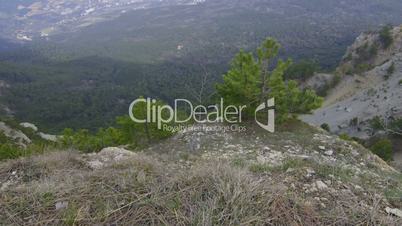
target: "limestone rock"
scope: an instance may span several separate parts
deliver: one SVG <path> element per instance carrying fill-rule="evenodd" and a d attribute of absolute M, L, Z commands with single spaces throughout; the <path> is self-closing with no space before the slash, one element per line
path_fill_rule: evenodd
<path fill-rule="evenodd" d="M 389 214 L 395 215 L 396 216 L 402 218 L 402 210 L 401 210 L 394 208 L 386 207 L 385 211 Z"/>
<path fill-rule="evenodd" d="M 57 202 L 55 205 L 55 209 L 58 210 L 67 208 L 69 203 L 66 201 L 60 201 L 62 202 Z"/>
<path fill-rule="evenodd" d="M 109 147 L 101 150 L 102 151 L 97 154 L 103 158 L 107 158 L 107 159 L 115 161 L 119 161 L 127 159 L 129 157 L 137 155 L 134 152 L 127 150 L 123 148 L 115 147 Z"/>
<path fill-rule="evenodd" d="M 20 127 L 21 126 L 25 128 L 30 128 L 34 131 L 37 132 L 38 130 L 37 126 L 34 125 L 34 124 L 26 122 L 22 122 L 24 123 L 20 123 Z"/>
<path fill-rule="evenodd" d="M 328 186 L 323 182 L 319 180 L 315 182 L 315 184 L 318 190 L 324 190 L 328 189 Z"/>
<path fill-rule="evenodd" d="M 56 135 L 47 134 L 40 132 L 37 134 L 43 139 L 48 141 L 57 142 L 58 138 Z"/>
<path fill-rule="evenodd" d="M 130 151 L 123 148 L 115 147 L 109 147 L 101 150 L 99 153 L 95 154 L 89 154 L 85 156 L 89 168 L 94 169 L 101 169 L 114 163 L 123 161 L 133 156 L 136 156 L 136 153 Z"/>
<path fill-rule="evenodd" d="M 16 141 L 17 144 L 24 147 L 31 143 L 32 142 L 29 138 L 28 136 L 27 136 L 22 132 L 18 130 L 16 130 L 10 127 L 3 122 L 0 122 L 0 131 L 4 133 L 4 135 Z"/>

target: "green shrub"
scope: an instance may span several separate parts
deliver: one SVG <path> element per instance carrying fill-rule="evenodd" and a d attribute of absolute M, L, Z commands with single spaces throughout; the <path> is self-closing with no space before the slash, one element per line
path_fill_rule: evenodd
<path fill-rule="evenodd" d="M 387 74 L 391 74 L 390 75 L 394 73 L 395 71 L 395 65 L 393 62 L 387 70 Z"/>
<path fill-rule="evenodd" d="M 393 62 L 387 70 L 387 72 L 385 76 L 384 77 L 385 80 L 388 80 L 392 75 L 395 71 L 395 65 Z"/>
<path fill-rule="evenodd" d="M 392 144 L 390 140 L 388 139 L 383 139 L 381 140 L 380 140 L 373 145 L 372 145 L 370 149 L 373 153 L 377 155 L 385 161 L 391 161 L 392 159 L 393 152 L 392 149 Z"/>
<path fill-rule="evenodd" d="M 399 83 L 398 81 L 399 85 L 402 85 L 402 79 L 400 81 L 399 79 Z"/>
<path fill-rule="evenodd" d="M 0 161 L 10 159 L 15 159 L 20 157 L 27 156 L 34 154 L 43 154 L 46 149 L 50 146 L 55 146 L 56 144 L 50 142 L 46 142 L 42 140 L 35 140 L 37 139 L 32 140 L 33 142 L 26 147 L 22 147 L 17 144 L 17 141 L 13 140 L 6 136 L 0 130 Z"/>
<path fill-rule="evenodd" d="M 352 68 L 348 68 L 345 72 L 346 75 L 353 75 L 354 71 Z"/>
<path fill-rule="evenodd" d="M 22 147 L 12 144 L 0 144 L 0 161 L 11 159 L 16 159 L 22 157 L 28 157 L 33 155 L 37 155 L 44 154 L 46 151 L 55 149 L 56 145 L 52 145 L 39 143 L 32 143 L 26 147 Z"/>
<path fill-rule="evenodd" d="M 383 128 L 383 121 L 380 116 L 376 116 L 370 120 L 369 123 L 370 123 L 370 127 L 375 131 L 382 130 Z"/>
<path fill-rule="evenodd" d="M 349 125 L 354 127 L 357 126 L 358 126 L 359 122 L 359 120 L 356 116 L 355 118 L 351 119 Z"/>
<path fill-rule="evenodd" d="M 326 123 L 325 123 L 320 126 L 320 127 L 325 130 L 329 132 L 330 132 L 330 126 Z"/>
<path fill-rule="evenodd" d="M 313 76 L 315 72 L 319 70 L 320 69 L 319 65 L 315 62 L 311 60 L 303 60 L 299 62 L 294 64 L 292 64 L 286 71 L 285 70 L 284 77 L 287 81 L 291 79 L 304 81 Z"/>
<path fill-rule="evenodd" d="M 393 42 L 393 38 L 391 34 L 391 31 L 392 27 L 390 26 L 385 26 L 380 30 L 380 34 L 379 35 L 380 41 L 384 48 L 387 49 Z"/>
<path fill-rule="evenodd" d="M 327 83 L 317 91 L 317 94 L 322 97 L 324 97 L 328 95 L 328 91 L 336 87 L 341 81 L 341 76 L 337 74 L 332 78 L 332 80 L 331 81 Z"/>
<path fill-rule="evenodd" d="M 369 64 L 368 66 L 367 62 L 377 55 L 378 51 L 378 47 L 374 44 L 370 46 L 369 46 L 367 42 L 365 45 L 361 46 L 356 50 L 358 57 L 355 61 L 355 67 L 357 64 L 357 69 L 360 70 L 364 69 L 369 68 Z"/>
<path fill-rule="evenodd" d="M 27 149 L 23 149 L 15 145 L 9 144 L 0 144 L 0 161 L 1 161 L 9 159 L 15 159 L 24 156 L 28 155 L 30 152 L 31 151 Z"/>
<path fill-rule="evenodd" d="M 365 63 L 360 63 L 362 64 L 358 64 L 356 67 L 356 72 L 358 73 L 362 73 L 367 71 L 371 69 L 372 67 L 372 65 Z"/>
<path fill-rule="evenodd" d="M 353 140 L 348 134 L 344 133 L 342 134 L 341 135 L 340 133 L 339 138 L 346 141 L 352 141 Z"/>
<path fill-rule="evenodd" d="M 21 156 L 23 152 L 22 151 L 19 147 L 17 147 L 11 139 L 4 135 L 4 133 L 0 131 L 0 161 L 8 159 L 13 159 L 17 158 Z"/>
<path fill-rule="evenodd" d="M 393 120 L 392 120 L 390 124 L 390 129 L 395 132 L 392 133 L 391 131 L 391 134 L 399 136 L 401 136 L 402 130 L 402 118 L 398 118 Z"/>
<path fill-rule="evenodd" d="M 84 152 L 96 152 L 106 147 L 114 146 L 118 146 L 124 144 L 122 137 L 121 131 L 114 128 L 110 128 L 106 129 L 100 128 L 96 134 L 92 134 L 87 130 L 80 130 L 75 132 L 71 129 L 65 129 L 63 133 L 63 137 L 61 140 L 61 144 L 65 147 L 71 147 L 80 150 Z"/>
<path fill-rule="evenodd" d="M 106 147 L 110 147 L 124 145 L 129 145 L 134 148 L 146 146 L 152 141 L 157 141 L 171 136 L 173 133 L 169 131 L 158 129 L 156 123 L 146 123 L 142 124 L 133 122 L 129 116 L 117 117 L 116 122 L 117 126 L 108 128 L 107 129 L 101 128 L 95 133 L 90 133 L 90 131 L 84 129 L 76 131 L 69 128 L 65 129 L 62 137 L 60 141 L 61 146 L 65 148 L 73 148 L 87 153 L 92 152 L 97 152 Z M 144 105 L 144 108 L 134 109 L 135 110 L 141 111 L 142 117 L 140 118 L 145 118 L 147 113 Z"/>
<path fill-rule="evenodd" d="M 0 144 L 5 144 L 10 142 L 10 139 L 6 136 L 5 136 L 3 132 L 0 131 Z"/>
<path fill-rule="evenodd" d="M 352 54 L 350 52 L 348 55 L 344 57 L 344 61 L 351 61 L 353 58 Z"/>

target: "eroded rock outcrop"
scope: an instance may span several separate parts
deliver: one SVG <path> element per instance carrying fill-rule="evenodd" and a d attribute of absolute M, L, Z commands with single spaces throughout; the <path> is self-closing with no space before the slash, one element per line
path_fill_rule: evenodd
<path fill-rule="evenodd" d="M 363 34 L 358 37 L 355 42 L 348 50 L 343 60 L 342 64 L 338 67 L 337 72 L 341 77 L 340 83 L 334 88 L 330 90 L 323 107 L 315 111 L 314 114 L 301 117 L 306 122 L 319 126 L 325 123 L 328 124 L 332 132 L 339 133 L 345 133 L 351 136 L 366 139 L 373 135 L 371 130 L 369 121 L 376 116 L 383 118 L 387 118 L 391 117 L 398 118 L 402 117 L 402 27 L 395 27 L 389 31 L 393 41 L 390 46 L 384 47 L 381 42 L 379 33 L 372 32 Z"/>

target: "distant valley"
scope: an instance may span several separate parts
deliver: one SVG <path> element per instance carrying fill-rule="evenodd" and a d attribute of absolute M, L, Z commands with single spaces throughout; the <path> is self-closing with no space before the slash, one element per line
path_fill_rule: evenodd
<path fill-rule="evenodd" d="M 295 58 L 313 58 L 326 67 L 335 66 L 347 47 L 357 35 L 364 31 L 375 29 L 384 24 L 399 24 L 402 20 L 402 2 L 395 0 L 341 1 L 329 0 L 325 1 L 315 0 L 252 0 L 248 1 L 236 0 L 121 0 L 49 1 L 21 0 L 1 5 L 0 16 L 5 19 L 0 20 L 1 36 L 10 40 L 31 44 L 50 57 L 58 59 L 61 53 L 69 59 L 95 55 L 110 57 L 133 62 L 153 62 L 157 60 L 164 60 L 174 57 L 185 57 L 203 54 L 210 58 L 229 59 L 239 48 L 253 49 L 267 36 L 276 37 L 284 46 L 287 54 Z"/>
<path fill-rule="evenodd" d="M 402 20 L 402 2 L 396 0 L 340 1 L 302 0 L 252 0 L 248 1 L 234 0 L 178 1 L 133 1 L 39 1 L 22 0 L 0 4 L 0 35 L 4 41 L 0 41 L 0 80 L 7 85 L 0 97 L 1 104 L 16 117 L 36 123 L 53 132 L 59 131 L 66 127 L 82 127 L 92 129 L 109 124 L 118 115 L 125 114 L 128 102 L 140 95 L 154 96 L 168 102 L 179 97 L 193 99 L 194 95 L 188 90 L 199 90 L 201 86 L 206 87 L 203 99 L 207 101 L 214 91 L 214 84 L 222 80 L 222 75 L 226 72 L 233 57 L 240 49 L 252 50 L 264 39 L 270 36 L 276 38 L 284 47 L 280 53 L 281 57 L 292 57 L 294 61 L 309 60 L 318 64 L 323 71 L 330 71 L 338 65 L 348 47 L 362 31 L 377 30 L 385 24 L 400 24 Z M 200 83 L 207 76 L 205 84 Z"/>

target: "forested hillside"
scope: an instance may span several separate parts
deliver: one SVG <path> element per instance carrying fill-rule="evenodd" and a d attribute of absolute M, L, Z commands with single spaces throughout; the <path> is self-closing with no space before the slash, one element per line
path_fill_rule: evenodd
<path fill-rule="evenodd" d="M 203 86 L 201 77 L 208 76 L 205 93 L 205 98 L 212 93 L 213 84 L 218 80 L 218 76 L 213 77 L 205 73 L 204 67 L 208 67 L 209 73 L 222 74 L 226 66 L 212 65 L 200 65 L 195 63 L 169 62 L 153 65 L 128 63 L 107 58 L 89 57 L 78 60 L 60 63 L 49 62 L 37 64 L 4 62 L 0 63 L 1 78 L 8 86 L 4 89 L 0 98 L 4 104 L 14 111 L 15 117 L 34 122 L 53 132 L 59 132 L 67 127 L 95 129 L 115 121 L 115 117 L 125 114 L 131 101 L 142 95 L 158 97 L 169 102 L 176 98 L 186 98 L 193 99 L 197 96 L 191 94 L 198 91 Z"/>
<path fill-rule="evenodd" d="M 12 114 L 19 120 L 35 122 L 51 132 L 57 132 L 66 127 L 95 129 L 113 122 L 116 116 L 125 114 L 129 102 L 141 95 L 155 97 L 168 102 L 176 98 L 188 98 L 198 102 L 208 102 L 213 93 L 214 84 L 222 80 L 223 73 L 228 69 L 230 61 L 240 49 L 252 50 L 267 37 L 275 37 L 283 46 L 280 57 L 291 57 L 296 62 L 306 60 L 319 64 L 323 70 L 330 70 L 337 65 L 346 49 L 360 32 L 377 28 L 384 24 L 402 22 L 402 2 L 394 0 L 381 1 L 377 0 L 361 1 L 274 0 L 266 1 L 259 0 L 243 1 L 235 0 L 213 1 L 171 1 L 167 4 L 152 4 L 134 9 L 127 6 L 127 10 L 110 7 L 105 12 L 102 1 L 93 1 L 92 8 L 84 8 L 80 10 L 96 10 L 88 15 L 62 14 L 72 7 L 64 1 L 56 3 L 44 0 L 32 6 L 36 1 L 29 0 L 5 4 L 0 9 L 0 17 L 8 20 L 0 21 L 0 27 L 9 40 L 0 43 L 0 111 Z M 50 25 L 52 32 L 42 36 L 43 29 L 47 31 Z"/>

